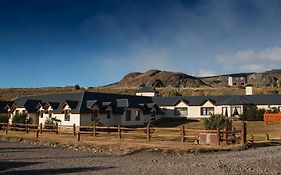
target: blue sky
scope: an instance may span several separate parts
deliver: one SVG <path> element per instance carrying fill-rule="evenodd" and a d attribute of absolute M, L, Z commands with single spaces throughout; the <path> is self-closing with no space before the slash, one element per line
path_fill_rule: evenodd
<path fill-rule="evenodd" d="M 78 84 L 82 86 L 99 86 L 119 81 L 126 73 L 138 71 L 144 72 L 150 69 L 157 69 L 173 71 L 180 71 L 190 75 L 203 76 L 219 74 L 242 72 L 258 72 L 281 67 L 281 10 L 281 0 L 226 0 L 222 1 L 212 0 L 80 0 L 0 0 L 0 55 L 1 73 L 0 87 L 24 87 L 65 86 Z"/>

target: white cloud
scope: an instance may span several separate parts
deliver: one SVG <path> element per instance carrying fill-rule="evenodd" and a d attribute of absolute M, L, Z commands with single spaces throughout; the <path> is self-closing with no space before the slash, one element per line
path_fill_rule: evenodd
<path fill-rule="evenodd" d="M 280 65 L 281 61 L 281 47 L 270 47 L 259 51 L 253 50 L 237 51 L 236 53 L 227 55 L 221 55 L 216 57 L 216 58 L 221 65 L 226 69 L 239 68 L 240 71 L 247 72 L 256 72 L 268 70 L 274 68 L 276 68 L 276 65 Z"/>
<path fill-rule="evenodd" d="M 200 77 L 204 77 L 213 76 L 216 74 L 211 70 L 200 69 L 198 73 L 199 78 Z"/>

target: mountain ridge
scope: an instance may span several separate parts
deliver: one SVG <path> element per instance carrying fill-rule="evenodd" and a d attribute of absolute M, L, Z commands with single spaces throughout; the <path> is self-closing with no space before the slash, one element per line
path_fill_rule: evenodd
<path fill-rule="evenodd" d="M 273 69 L 268 71 L 262 72 L 253 72 L 235 73 L 219 75 L 204 77 L 199 77 L 186 74 L 182 72 L 164 71 L 154 69 L 143 72 L 133 72 L 129 73 L 123 77 L 120 81 L 104 86 L 105 87 L 139 87 L 144 85 L 153 87 L 157 88 L 164 87 L 173 87 L 177 88 L 196 87 L 228 87 L 228 76 L 242 76 L 247 78 L 247 84 L 250 84 L 254 86 L 277 86 L 278 82 L 281 83 L 281 69 Z"/>

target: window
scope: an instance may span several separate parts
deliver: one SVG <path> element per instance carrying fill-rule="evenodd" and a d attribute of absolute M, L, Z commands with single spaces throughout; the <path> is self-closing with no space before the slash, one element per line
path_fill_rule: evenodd
<path fill-rule="evenodd" d="M 182 107 L 180 108 L 175 108 L 174 111 L 174 115 L 177 116 L 187 116 L 188 114 L 188 109 L 186 107 Z"/>
<path fill-rule="evenodd" d="M 241 113 L 241 107 L 231 107 L 231 115 L 234 116 L 242 114 Z"/>
<path fill-rule="evenodd" d="M 213 115 L 214 113 L 214 107 L 201 107 L 201 115 Z"/>
<path fill-rule="evenodd" d="M 64 120 L 66 121 L 70 121 L 70 111 L 69 110 L 65 110 L 64 113 L 65 115 Z"/>
<path fill-rule="evenodd" d="M 222 107 L 222 115 L 223 115 L 227 117 L 228 117 L 228 108 L 226 107 Z"/>
<path fill-rule="evenodd" d="M 98 110 L 92 110 L 91 115 L 91 121 L 95 121 L 95 120 L 98 116 Z"/>
<path fill-rule="evenodd" d="M 128 110 L 126 112 L 126 121 L 131 121 L 131 112 L 132 111 Z"/>
<path fill-rule="evenodd" d="M 141 111 L 137 110 L 135 112 L 135 121 L 140 121 L 140 112 Z"/>
<path fill-rule="evenodd" d="M 22 113 L 25 114 L 28 112 L 25 110 L 23 110 Z"/>
<path fill-rule="evenodd" d="M 233 83 L 233 85 L 237 85 L 237 83 Z"/>
<path fill-rule="evenodd" d="M 111 111 L 110 110 L 106 110 L 107 118 L 108 119 L 112 118 L 111 117 Z"/>

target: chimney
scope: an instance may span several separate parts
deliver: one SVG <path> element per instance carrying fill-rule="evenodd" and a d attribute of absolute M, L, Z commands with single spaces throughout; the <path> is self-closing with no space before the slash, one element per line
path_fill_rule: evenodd
<path fill-rule="evenodd" d="M 252 85 L 247 85 L 245 89 L 246 93 L 246 95 L 253 95 L 253 89 Z"/>

